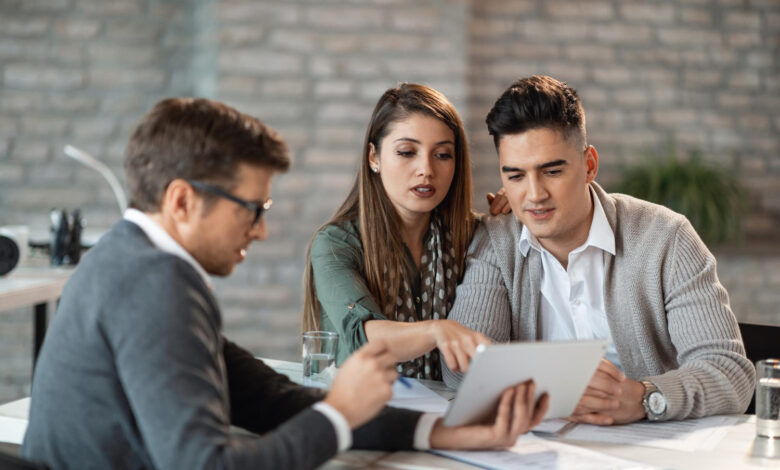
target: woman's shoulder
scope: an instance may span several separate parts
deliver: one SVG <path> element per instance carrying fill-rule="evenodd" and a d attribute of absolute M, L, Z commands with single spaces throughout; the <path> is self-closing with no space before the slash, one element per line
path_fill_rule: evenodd
<path fill-rule="evenodd" d="M 359 226 L 357 220 L 345 220 L 332 222 L 325 225 L 319 229 L 314 238 L 313 247 L 320 246 L 342 245 L 346 244 L 360 249 L 361 243 Z"/>

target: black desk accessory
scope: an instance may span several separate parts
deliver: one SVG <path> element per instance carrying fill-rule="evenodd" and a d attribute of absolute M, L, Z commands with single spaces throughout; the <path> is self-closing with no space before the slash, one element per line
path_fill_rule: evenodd
<path fill-rule="evenodd" d="M 20 261 L 20 248 L 15 240 L 11 237 L 3 235 L 0 235 L 0 276 L 4 275 L 12 271 Z"/>

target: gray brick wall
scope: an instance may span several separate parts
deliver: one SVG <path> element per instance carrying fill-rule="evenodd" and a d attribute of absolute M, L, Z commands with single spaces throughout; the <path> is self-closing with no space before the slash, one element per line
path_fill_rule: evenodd
<path fill-rule="evenodd" d="M 298 354 L 300 289 L 305 248 L 312 233 L 337 208 L 352 180 L 367 119 L 381 91 L 401 80 L 423 82 L 444 91 L 460 111 L 471 138 L 478 207 L 485 210 L 483 194 L 500 184 L 484 117 L 496 97 L 514 78 L 542 72 L 567 80 L 580 91 L 588 113 L 589 140 L 601 151 L 601 181 L 609 187 L 642 152 L 674 141 L 681 151 L 697 147 L 711 159 L 731 167 L 750 190 L 749 236 L 768 240 L 770 256 L 719 255 L 719 271 L 741 319 L 779 322 L 775 292 L 780 292 L 777 234 L 780 223 L 778 38 L 780 34 L 780 5 L 775 1 L 688 0 L 648 2 L 631 1 L 451 0 L 294 1 L 206 0 L 0 0 L 0 224 L 24 223 L 43 231 L 50 207 L 82 208 L 90 227 L 108 227 L 119 217 L 110 191 L 100 176 L 66 158 L 60 151 L 66 142 L 80 146 L 106 161 L 120 176 L 124 145 L 139 116 L 161 97 L 195 95 L 221 99 L 266 121 L 288 139 L 294 156 L 293 169 L 274 183 L 275 209 L 268 214 L 269 240 L 252 246 L 247 260 L 232 277 L 215 283 L 224 308 L 226 333 L 258 354 L 293 360 Z M 32 319 L 27 309 L 0 316 L 0 402 L 28 393 Z"/>
<path fill-rule="evenodd" d="M 646 150 L 658 149 L 673 141 L 681 152 L 699 148 L 710 159 L 731 168 L 750 191 L 751 210 L 744 220 L 749 237 L 776 238 L 780 222 L 779 125 L 780 117 L 778 35 L 780 31 L 780 6 L 777 2 L 677 1 L 619 1 L 597 0 L 553 2 L 493 0 L 473 3 L 469 23 L 468 109 L 472 144 L 477 156 L 478 194 L 491 186 L 495 178 L 494 152 L 483 121 L 494 99 L 514 78 L 534 73 L 545 73 L 564 79 L 579 90 L 587 111 L 589 140 L 601 153 L 600 181 L 608 187 L 618 179 L 625 165 L 636 162 Z"/>
<path fill-rule="evenodd" d="M 465 105 L 466 34 L 463 28 L 469 11 L 467 2 L 435 1 L 332 2 L 327 4 L 300 2 L 262 3 L 229 1 L 212 5 L 212 17 L 219 18 L 215 96 L 261 117 L 289 140 L 294 157 L 293 170 L 277 180 L 273 193 L 276 206 L 268 215 L 269 239 L 251 248 L 247 264 L 240 266 L 233 278 L 217 283 L 226 309 L 226 333 L 259 352 L 287 358 L 299 357 L 301 286 L 306 244 L 317 227 L 325 222 L 347 193 L 357 166 L 364 130 L 375 101 L 385 89 L 403 80 L 425 82 L 443 91 L 461 108 Z"/>

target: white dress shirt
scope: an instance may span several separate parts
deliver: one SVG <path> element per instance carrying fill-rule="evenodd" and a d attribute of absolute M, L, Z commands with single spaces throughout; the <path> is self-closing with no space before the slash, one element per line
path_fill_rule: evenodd
<path fill-rule="evenodd" d="M 124 212 L 124 219 L 138 225 L 154 245 L 161 250 L 176 256 L 190 264 L 203 280 L 209 289 L 213 290 L 213 285 L 208 274 L 204 269 L 170 234 L 148 215 L 136 209 L 130 208 Z M 323 414 L 332 424 L 336 433 L 339 451 L 344 451 L 350 448 L 352 444 L 352 431 L 343 415 L 336 409 L 328 404 L 321 401 L 313 405 L 312 408 Z M 421 417 L 416 426 L 414 440 L 414 447 L 419 450 L 429 450 L 430 435 L 438 415 L 425 412 Z"/>
<path fill-rule="evenodd" d="M 593 216 L 587 240 L 584 244 L 569 253 L 567 269 L 548 251 L 539 242 L 524 225 L 518 247 L 525 256 L 531 248 L 540 252 L 542 261 L 541 292 L 540 310 L 541 318 L 541 339 L 555 341 L 593 339 L 607 339 L 609 343 L 605 357 L 622 370 L 605 312 L 604 295 L 605 257 L 609 254 L 615 255 L 615 236 L 607 220 L 601 203 L 591 189 L 591 196 L 594 206 Z"/>

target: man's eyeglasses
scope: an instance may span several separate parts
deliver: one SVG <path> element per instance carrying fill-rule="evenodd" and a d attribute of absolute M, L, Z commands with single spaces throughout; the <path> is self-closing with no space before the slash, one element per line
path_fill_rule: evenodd
<path fill-rule="evenodd" d="M 219 188 L 202 182 L 191 180 L 186 180 L 190 185 L 199 190 L 203 190 L 232 201 L 255 213 L 252 225 L 254 227 L 259 223 L 264 212 L 271 208 L 273 202 L 270 198 L 261 205 L 251 202 L 245 200 L 229 193 Z"/>

